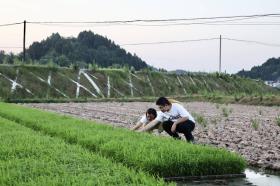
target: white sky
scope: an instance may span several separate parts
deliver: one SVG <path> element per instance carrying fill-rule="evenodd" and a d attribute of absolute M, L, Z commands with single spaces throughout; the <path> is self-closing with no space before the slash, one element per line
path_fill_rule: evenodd
<path fill-rule="evenodd" d="M 144 19 L 160 19 L 205 17 L 226 16 L 280 13 L 280 0 L 137 0 L 50 0 L 46 1 L 32 0 L 1 0 L 0 24 L 28 21 L 98 21 L 121 20 Z M 219 37 L 220 34 L 225 37 L 247 40 L 252 40 L 270 43 L 280 44 L 280 25 L 263 25 L 259 26 L 245 25 L 194 25 L 155 27 L 125 26 L 106 26 L 102 27 L 98 26 L 53 26 L 27 24 L 27 47 L 35 41 L 40 41 L 51 35 L 51 33 L 57 32 L 64 37 L 68 37 L 72 36 L 77 37 L 78 33 L 84 30 L 90 30 L 98 34 L 105 36 L 119 44 L 195 39 Z M 196 42 L 154 45 L 122 46 L 128 51 L 136 54 L 149 64 L 156 67 L 170 70 L 181 69 L 192 71 L 201 71 L 212 72 L 218 70 L 219 44 L 219 40 Z M 268 58 L 275 57 L 280 57 L 280 47 L 273 47 L 230 41 L 222 40 L 222 71 L 226 71 L 230 73 L 234 73 L 242 69 L 247 70 L 254 66 L 263 64 Z M 6 27 L 0 27 L 0 50 L 18 52 L 22 49 L 10 49 L 2 47 L 22 46 L 23 29 L 23 25 L 17 25 Z M 262 18 L 247 20 L 242 22 L 276 22 L 280 23 L 280 17 L 278 18 Z"/>

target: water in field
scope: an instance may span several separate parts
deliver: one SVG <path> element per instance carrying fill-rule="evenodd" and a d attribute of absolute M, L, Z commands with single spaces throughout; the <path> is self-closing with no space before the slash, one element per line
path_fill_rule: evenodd
<path fill-rule="evenodd" d="M 280 186 L 280 172 L 275 172 L 261 171 L 257 169 L 251 168 L 245 170 L 246 178 L 241 178 L 223 179 L 209 180 L 191 181 L 183 183 L 179 182 L 178 182 L 177 186 L 215 186 L 222 185 L 237 186 L 241 186 L 245 185 L 250 186 Z"/>

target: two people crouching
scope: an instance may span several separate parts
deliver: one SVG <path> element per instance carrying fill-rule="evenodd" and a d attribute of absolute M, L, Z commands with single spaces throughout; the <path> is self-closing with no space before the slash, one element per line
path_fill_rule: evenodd
<path fill-rule="evenodd" d="M 180 139 L 180 137 L 178 133 L 183 133 L 185 137 L 188 142 L 193 142 L 194 140 L 192 133 L 195 127 L 195 121 L 194 119 L 188 111 L 180 104 L 176 102 L 172 102 L 168 100 L 168 99 L 164 97 L 160 97 L 156 102 L 156 104 L 158 107 L 160 111 L 155 111 L 155 110 L 151 108 L 147 110 L 145 117 L 143 116 L 136 126 L 132 128 L 134 130 L 138 129 L 143 132 L 150 131 L 156 128 L 158 128 L 162 125 L 163 130 L 169 134 L 171 136 L 176 139 Z"/>

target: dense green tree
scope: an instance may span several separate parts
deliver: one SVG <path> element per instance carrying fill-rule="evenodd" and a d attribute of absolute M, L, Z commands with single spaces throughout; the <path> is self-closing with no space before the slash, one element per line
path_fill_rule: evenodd
<path fill-rule="evenodd" d="M 51 58 L 54 63 L 60 66 L 68 66 L 68 68 L 71 64 L 75 64 L 81 67 L 86 67 L 94 61 L 95 64 L 101 67 L 109 67 L 117 64 L 122 67 L 126 65 L 130 67 L 134 67 L 136 71 L 147 67 L 147 64 L 134 54 L 128 53 L 123 49 L 110 40 L 104 37 L 94 33 L 90 31 L 84 31 L 79 34 L 77 38 L 65 38 L 61 37 L 57 32 L 53 34 L 45 40 L 38 42 L 34 42 L 27 50 L 27 55 L 30 59 L 35 60 L 42 64 L 46 64 Z"/>
<path fill-rule="evenodd" d="M 4 51 L 2 50 L 0 50 L 0 64 L 3 64 L 4 62 L 5 56 L 6 56 Z"/>
<path fill-rule="evenodd" d="M 45 53 L 44 54 L 44 49 L 42 44 L 38 42 L 34 42 L 29 48 L 28 51 L 29 57 L 34 60 L 39 60 Z"/>
<path fill-rule="evenodd" d="M 260 79 L 268 81 L 271 81 L 280 80 L 280 57 L 278 58 L 272 58 L 268 59 L 265 63 L 260 66 L 257 66 L 253 67 L 250 71 L 245 71 L 244 69 L 236 74 L 245 77 L 247 77 L 255 79 Z"/>
<path fill-rule="evenodd" d="M 6 64 L 14 64 L 14 60 L 16 57 L 12 52 L 7 55 L 6 56 L 4 62 Z"/>

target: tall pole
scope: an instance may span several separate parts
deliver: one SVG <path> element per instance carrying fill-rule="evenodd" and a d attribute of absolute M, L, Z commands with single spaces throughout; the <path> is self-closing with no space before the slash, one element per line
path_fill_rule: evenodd
<path fill-rule="evenodd" d="M 26 20 L 24 20 L 24 26 L 23 39 L 23 62 L 25 62 L 26 54 L 25 46 L 26 36 Z"/>
<path fill-rule="evenodd" d="M 220 41 L 219 54 L 219 73 L 221 73 L 221 50 L 222 38 L 220 34 Z"/>

